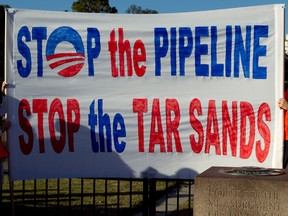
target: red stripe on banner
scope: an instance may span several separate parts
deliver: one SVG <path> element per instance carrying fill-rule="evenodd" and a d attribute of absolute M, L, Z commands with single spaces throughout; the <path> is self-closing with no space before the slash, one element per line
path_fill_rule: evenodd
<path fill-rule="evenodd" d="M 49 55 L 51 56 L 46 56 L 46 59 L 49 61 L 53 59 L 58 58 L 73 56 L 78 56 L 85 57 L 85 55 L 80 53 L 56 53 L 58 54 Z"/>
<path fill-rule="evenodd" d="M 53 69 L 57 67 L 66 63 L 72 62 L 75 61 L 75 62 L 78 61 L 83 62 L 84 60 L 84 58 L 70 58 L 72 59 L 67 59 L 58 61 L 50 64 L 50 68 Z"/>
<path fill-rule="evenodd" d="M 68 77 L 76 75 L 82 67 L 83 67 L 84 63 L 78 63 L 80 64 L 73 65 L 66 68 L 58 72 L 59 75 L 64 77 Z"/>

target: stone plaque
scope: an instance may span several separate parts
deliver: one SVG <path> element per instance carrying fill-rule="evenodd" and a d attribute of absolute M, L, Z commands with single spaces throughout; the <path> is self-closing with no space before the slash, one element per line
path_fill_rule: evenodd
<path fill-rule="evenodd" d="M 288 175 L 284 169 L 271 169 L 252 167 L 212 167 L 195 177 L 194 201 L 193 216 L 288 216 Z"/>

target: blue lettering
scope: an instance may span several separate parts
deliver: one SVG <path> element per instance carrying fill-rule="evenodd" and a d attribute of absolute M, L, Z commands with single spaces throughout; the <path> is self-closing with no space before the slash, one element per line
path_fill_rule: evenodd
<path fill-rule="evenodd" d="M 112 141 L 111 135 L 111 131 L 110 118 L 108 114 L 107 113 L 103 114 L 103 99 L 99 99 L 98 102 L 98 106 L 99 124 L 99 132 L 100 146 L 100 150 L 101 152 L 105 152 L 105 138 L 106 140 L 107 146 L 107 150 L 108 152 L 112 152 L 112 146 L 111 139 Z M 104 126 L 106 129 L 106 138 L 104 135 Z"/>
<path fill-rule="evenodd" d="M 196 27 L 195 30 L 195 70 L 196 76 L 209 76 L 209 65 L 207 64 L 201 64 L 201 55 L 207 55 L 208 53 L 208 45 L 206 44 L 201 44 L 201 37 L 207 37 L 209 36 L 209 32 L 208 27 Z"/>
<path fill-rule="evenodd" d="M 217 61 L 217 28 L 216 26 L 212 26 L 211 29 L 211 76 L 214 76 L 223 77 L 224 73 L 224 65 L 222 64 L 218 64 Z"/>
<path fill-rule="evenodd" d="M 180 28 L 179 31 L 179 54 L 180 72 L 180 76 L 185 76 L 185 59 L 191 56 L 193 44 L 192 32 L 190 28 Z M 185 40 L 187 43 L 186 47 L 185 45 Z"/>
<path fill-rule="evenodd" d="M 232 26 L 226 26 L 226 53 L 225 57 L 226 55 L 225 62 L 225 73 L 226 77 L 231 77 L 231 67 L 232 51 Z"/>
<path fill-rule="evenodd" d="M 37 70 L 37 76 L 39 77 L 43 77 L 43 56 L 42 58 L 43 50 L 43 45 L 42 41 L 47 39 L 47 28 L 45 27 L 33 27 L 32 32 L 32 38 L 33 40 L 37 40 L 37 61 L 38 65 Z"/>
<path fill-rule="evenodd" d="M 250 53 L 251 35 L 251 26 L 247 26 L 246 29 L 246 33 L 245 48 L 244 47 L 244 43 L 243 41 L 241 27 L 239 26 L 235 26 L 235 42 L 234 61 L 234 77 L 239 77 L 240 57 L 241 57 L 242 66 L 245 78 L 249 78 L 250 76 Z"/>
<path fill-rule="evenodd" d="M 119 137 L 126 137 L 126 131 L 124 121 L 124 119 L 121 114 L 117 113 L 114 118 L 113 125 L 113 134 L 115 150 L 119 153 L 123 152 L 124 151 L 126 146 L 126 142 L 122 141 L 123 142 L 119 143 Z M 118 130 L 118 126 L 119 124 L 120 128 Z"/>
<path fill-rule="evenodd" d="M 100 152 L 105 152 L 105 142 L 107 147 L 107 152 L 112 152 L 112 140 L 110 118 L 108 114 L 103 112 L 103 99 L 98 99 L 98 115 L 95 112 L 95 102 L 94 99 L 90 106 L 90 112 L 88 115 L 88 124 L 90 127 L 90 136 L 92 145 L 92 149 L 94 153 Z M 126 137 L 126 129 L 123 116 L 117 112 L 113 120 L 113 138 L 115 150 L 119 153 L 124 151 L 126 146 L 126 142 L 122 141 L 120 143 L 119 138 Z M 99 142 L 97 141 L 96 130 L 96 125 L 99 125 Z M 103 133 L 105 128 L 106 134 Z"/>
<path fill-rule="evenodd" d="M 155 57 L 155 75 L 157 76 L 161 76 L 161 58 L 165 57 L 167 55 L 168 49 L 168 34 L 165 28 L 155 28 L 154 31 L 154 37 Z"/>
<path fill-rule="evenodd" d="M 189 66 L 194 66 L 189 70 L 197 76 L 210 77 L 240 77 L 240 71 L 243 71 L 243 77 L 257 79 L 267 79 L 267 66 L 259 65 L 260 57 L 267 57 L 267 49 L 266 45 L 261 44 L 261 38 L 268 38 L 270 28 L 266 25 L 261 26 L 259 25 L 243 27 L 239 26 L 226 26 L 226 40 L 224 40 L 225 51 L 218 52 L 218 26 L 195 26 L 195 35 L 192 34 L 192 29 L 188 27 L 182 27 L 178 28 L 174 27 L 170 28 L 169 36 L 168 31 L 165 27 L 154 29 L 155 69 L 155 76 L 161 76 L 161 62 L 170 55 L 171 76 L 185 76 L 187 69 L 186 65 L 188 61 L 193 61 L 191 57 L 193 48 L 194 47 L 194 62 L 188 62 Z M 19 29 L 17 37 L 17 47 L 22 58 L 16 60 L 18 72 L 21 77 L 25 78 L 29 76 L 32 70 L 32 58 L 30 49 L 28 45 L 31 40 L 35 40 L 37 47 L 37 77 L 43 77 L 43 55 L 44 41 L 47 40 L 46 47 L 46 59 L 50 68 L 57 69 L 60 76 L 67 77 L 75 76 L 83 67 L 85 60 L 85 51 L 82 39 L 79 33 L 73 28 L 66 26 L 59 27 L 53 31 L 49 37 L 47 35 L 47 27 L 33 27 L 31 33 L 26 25 Z M 94 76 L 94 60 L 99 57 L 101 50 L 101 39 L 99 30 L 96 28 L 87 28 L 87 52 L 88 76 Z M 64 41 L 71 43 L 75 49 L 75 53 L 56 53 L 56 47 Z M 70 66 L 62 68 L 60 66 L 72 61 L 76 62 Z M 210 39 L 212 44 L 205 42 L 205 38 Z M 219 56 L 224 56 L 224 60 L 220 63 Z M 209 56 L 211 59 L 211 64 L 206 63 Z M 62 61 L 60 57 L 66 57 Z"/>
<path fill-rule="evenodd" d="M 176 55 L 176 47 L 177 49 L 176 45 L 177 37 L 176 28 L 171 28 L 170 32 L 171 36 L 171 46 L 170 50 L 171 48 L 170 54 L 171 70 L 171 74 L 172 76 L 176 76 L 177 65 L 176 60 L 177 60 Z"/>
<path fill-rule="evenodd" d="M 17 67 L 19 75 L 23 78 L 24 78 L 28 77 L 31 71 L 32 64 L 31 61 L 31 53 L 29 48 L 22 40 L 23 36 L 26 40 L 26 42 L 32 41 L 31 40 L 31 36 L 29 30 L 27 26 L 23 26 L 18 32 L 17 41 L 19 53 L 25 58 L 26 62 L 26 68 L 24 65 L 22 61 L 24 60 L 17 60 Z"/>
<path fill-rule="evenodd" d="M 96 130 L 97 120 L 97 116 L 94 112 L 95 108 L 95 102 L 94 99 L 90 106 L 90 113 L 88 115 L 88 124 L 90 127 L 90 136 L 92 144 L 92 148 L 93 152 L 99 152 L 99 146 L 98 142 L 96 138 Z"/>
<path fill-rule="evenodd" d="M 191 56 L 194 45 L 194 63 L 190 61 L 188 64 L 193 66 L 193 68 L 189 68 L 191 72 L 195 73 L 195 76 L 210 77 L 232 77 L 239 78 L 241 72 L 244 78 L 263 79 L 267 79 L 267 67 L 263 66 L 259 66 L 259 58 L 267 55 L 267 49 L 266 45 L 260 44 L 260 38 L 267 38 L 269 34 L 269 29 L 267 25 L 263 26 L 252 26 L 248 25 L 244 27 L 240 26 L 232 26 L 230 25 L 225 27 L 225 39 L 221 38 L 221 42 L 224 42 L 224 44 L 218 42 L 218 26 L 196 26 L 194 36 L 192 33 L 192 29 L 188 27 L 170 28 L 170 36 L 166 28 L 154 28 L 155 62 L 155 76 L 161 76 L 161 60 L 163 61 L 167 56 L 168 52 L 170 52 L 171 76 L 185 76 L 187 69 L 186 62 L 193 60 Z M 206 63 L 210 56 L 211 64 Z M 224 56 L 224 59 L 221 61 L 220 57 Z M 210 39 L 210 43 L 203 41 L 208 41 Z M 176 66 L 179 62 L 179 68 Z M 176 73 L 178 69 L 180 73 Z M 251 34 L 253 30 L 254 35 Z M 220 52 L 217 50 L 221 48 Z"/>
<path fill-rule="evenodd" d="M 93 59 L 95 59 L 99 56 L 101 49 L 100 36 L 100 32 L 95 28 L 88 28 L 87 31 L 87 54 L 89 70 L 89 76 L 94 76 L 94 68 Z M 95 41 L 95 46 L 93 43 L 92 45 L 93 38 Z"/>
<path fill-rule="evenodd" d="M 259 61 L 259 57 L 262 56 L 266 56 L 266 46 L 262 45 L 260 45 L 260 38 L 263 37 L 267 38 L 268 36 L 268 26 L 255 26 L 254 29 L 254 38 L 253 57 L 253 79 L 267 79 L 267 67 L 259 67 L 258 63 Z"/>

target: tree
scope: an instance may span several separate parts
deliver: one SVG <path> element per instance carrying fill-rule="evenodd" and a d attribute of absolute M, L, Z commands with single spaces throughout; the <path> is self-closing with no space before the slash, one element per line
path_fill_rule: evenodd
<path fill-rule="evenodd" d="M 144 9 L 141 7 L 133 4 L 131 5 L 130 5 L 126 11 L 126 13 L 131 14 L 158 14 L 158 11 L 149 9 Z"/>
<path fill-rule="evenodd" d="M 73 2 L 71 7 L 73 12 L 81 12 L 100 13 L 116 13 L 118 12 L 116 8 L 114 7 L 110 7 L 109 2 L 109 0 L 78 0 L 74 2 Z"/>

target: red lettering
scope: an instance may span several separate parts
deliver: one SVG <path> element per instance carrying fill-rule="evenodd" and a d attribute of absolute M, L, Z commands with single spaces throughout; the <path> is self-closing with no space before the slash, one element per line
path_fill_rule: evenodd
<path fill-rule="evenodd" d="M 128 76 L 132 76 L 132 66 L 131 53 L 131 49 L 129 40 L 124 40 L 124 37 L 123 28 L 119 28 L 118 30 L 119 36 L 119 40 L 118 45 L 119 49 L 119 53 L 120 71 L 120 76 L 125 76 L 124 52 L 125 54 L 126 52 L 127 68 L 128 72 Z"/>
<path fill-rule="evenodd" d="M 257 121 L 258 123 L 258 127 L 259 133 L 263 139 L 264 143 L 264 147 L 262 150 L 261 145 L 262 147 L 261 142 L 260 140 L 256 141 L 256 156 L 258 160 L 260 163 L 264 162 L 268 155 L 270 147 L 271 139 L 271 134 L 269 128 L 265 123 L 263 120 L 263 116 L 264 116 L 266 121 L 271 121 L 271 113 L 269 105 L 266 103 L 262 103 L 264 104 L 261 104 L 258 110 L 258 117 Z"/>
<path fill-rule="evenodd" d="M 44 153 L 45 152 L 44 139 L 44 133 L 43 122 L 44 116 L 43 118 L 44 113 L 47 113 L 47 99 L 34 99 L 33 102 L 33 113 L 38 113 L 38 133 L 39 151 L 40 153 Z"/>
<path fill-rule="evenodd" d="M 74 136 L 73 134 L 77 132 L 79 130 L 80 126 L 80 109 L 78 101 L 75 99 L 68 99 L 67 102 L 67 124 L 68 142 L 69 150 L 70 152 L 74 152 Z M 74 121 L 73 119 L 73 113 L 75 117 Z"/>
<path fill-rule="evenodd" d="M 136 113 L 134 112 L 138 113 L 138 144 L 139 152 L 144 152 L 144 122 L 143 117 L 144 119 L 144 114 L 142 113 L 146 113 L 148 110 L 148 100 L 146 99 L 133 99 L 133 112 Z"/>
<path fill-rule="evenodd" d="M 146 52 L 144 44 L 141 40 L 136 40 L 133 47 L 133 60 L 132 57 L 131 48 L 129 40 L 124 40 L 124 32 L 123 28 L 119 28 L 118 30 L 118 34 L 119 38 L 117 42 L 115 35 L 115 30 L 113 29 L 110 34 L 110 39 L 108 43 L 108 49 L 110 53 L 110 57 L 112 74 L 113 77 L 119 77 L 117 76 L 125 77 L 125 62 L 127 67 L 127 75 L 132 77 L 133 73 L 133 68 L 135 72 L 137 76 L 141 77 L 145 74 L 146 70 L 146 66 L 143 64 L 146 63 Z M 119 53 L 119 71 L 121 72 L 118 72 L 118 68 L 116 65 L 116 58 L 117 50 Z M 126 55 L 126 62 L 125 61 L 125 53 Z"/>
<path fill-rule="evenodd" d="M 49 111 L 49 117 L 48 115 L 49 123 L 49 127 L 51 143 L 53 148 L 55 152 L 60 153 L 63 151 L 65 145 L 66 135 L 65 120 L 64 115 L 63 106 L 60 99 L 57 98 L 52 101 Z M 58 122 L 59 126 L 60 134 L 59 140 L 58 141 L 56 137 L 55 126 L 55 116 L 57 112 L 59 120 Z"/>
<path fill-rule="evenodd" d="M 139 66 L 139 63 L 144 62 L 146 62 L 146 51 L 143 42 L 141 40 L 137 40 L 135 43 L 134 47 L 133 56 L 133 62 L 135 73 L 136 73 L 138 77 L 142 77 L 145 73 L 146 71 L 146 66 L 142 64 L 143 65 Z M 138 51 L 139 49 L 140 53 L 138 55 Z"/>
<path fill-rule="evenodd" d="M 194 110 L 196 110 L 198 116 L 202 116 L 202 108 L 201 103 L 199 99 L 196 98 L 191 101 L 189 109 L 190 123 L 191 127 L 195 130 L 198 135 L 198 143 L 195 139 L 195 135 L 193 134 L 192 133 L 189 137 L 190 139 L 190 143 L 192 150 L 196 153 L 200 153 L 202 150 L 204 142 L 204 130 L 202 125 L 200 121 L 196 118 L 194 114 Z"/>
<path fill-rule="evenodd" d="M 227 137 L 229 134 L 229 139 L 230 143 L 231 151 L 232 156 L 236 157 L 237 147 L 237 128 L 238 130 L 237 121 L 237 102 L 235 101 L 232 102 L 232 122 L 231 120 L 228 109 L 227 101 L 222 101 L 222 132 L 223 142 L 222 147 L 223 155 L 227 155 Z"/>
<path fill-rule="evenodd" d="M 154 99 L 153 102 L 152 109 L 151 124 L 150 137 L 149 148 L 149 152 L 154 152 L 154 148 L 156 144 L 159 144 L 160 146 L 160 152 L 166 152 L 165 147 L 163 133 L 162 123 L 160 111 L 160 106 L 159 99 Z M 158 131 L 156 131 L 156 126 L 157 124 Z"/>
<path fill-rule="evenodd" d="M 23 154 L 28 155 L 31 153 L 33 146 L 33 132 L 32 127 L 28 119 L 24 117 L 24 116 L 23 112 L 25 111 L 27 116 L 29 116 L 31 115 L 31 111 L 29 103 L 26 99 L 22 99 L 19 104 L 18 111 L 19 125 L 24 132 L 26 132 L 26 133 L 28 137 L 28 141 L 26 143 L 25 140 L 24 135 L 20 135 L 19 138 L 20 148 Z"/>
<path fill-rule="evenodd" d="M 182 148 L 181 144 L 180 137 L 178 129 L 180 122 L 180 110 L 178 102 L 176 99 L 167 99 L 166 102 L 166 123 L 167 143 L 167 152 L 172 152 L 172 135 L 174 135 L 176 150 L 176 152 L 182 152 Z M 171 112 L 173 112 L 174 116 L 175 116 L 173 120 L 172 120 L 171 116 L 172 116 Z"/>
<path fill-rule="evenodd" d="M 210 100 L 209 103 L 208 108 L 207 121 L 206 134 L 206 138 L 205 153 L 210 153 L 210 146 L 213 145 L 215 146 L 215 150 L 217 155 L 221 155 L 220 144 L 219 131 L 218 126 L 218 122 L 217 118 L 215 102 L 214 100 Z M 212 129 L 212 125 L 213 127 L 213 132 Z"/>
<path fill-rule="evenodd" d="M 110 53 L 111 68 L 112 72 L 112 76 L 114 77 L 118 77 L 118 69 L 116 65 L 116 56 L 117 48 L 117 44 L 115 40 L 115 30 L 113 29 L 110 34 L 110 41 L 108 43 L 108 49 Z"/>
<path fill-rule="evenodd" d="M 69 149 L 70 153 L 74 151 L 74 134 L 79 130 L 80 126 L 80 109 L 78 101 L 75 99 L 67 99 L 67 121 L 66 122 L 64 112 L 62 103 L 60 99 L 57 98 L 52 101 L 48 111 L 47 99 L 32 99 L 32 113 L 36 113 L 37 115 L 39 151 L 41 153 L 45 153 L 45 141 L 44 126 L 45 114 L 48 113 L 48 124 L 50 135 L 50 140 L 53 148 L 55 152 L 60 153 L 63 151 L 65 145 L 66 137 L 66 124 L 67 123 L 68 144 Z M 25 111 L 27 116 L 31 116 L 31 109 L 29 103 L 26 99 L 22 99 L 19 104 L 18 112 L 19 124 L 22 130 L 27 134 L 28 138 L 28 142 L 25 142 L 25 138 L 24 135 L 20 135 L 19 138 L 20 147 L 22 152 L 27 155 L 30 154 L 33 148 L 33 133 L 32 126 L 27 118 L 25 118 L 24 111 Z M 59 129 L 57 134 L 56 129 Z M 59 133 L 59 139 L 57 136 Z"/>
<path fill-rule="evenodd" d="M 240 158 L 244 158 L 245 159 L 249 158 L 252 152 L 255 138 L 255 117 L 253 107 L 250 103 L 246 102 L 240 102 L 240 111 L 241 115 L 240 130 Z M 247 124 L 246 119 L 248 118 L 250 127 L 249 126 L 250 130 L 251 131 L 247 132 Z M 246 140 L 248 134 L 248 141 L 246 144 Z"/>
<path fill-rule="evenodd" d="M 203 123 L 196 118 L 195 110 L 198 116 L 202 116 L 202 108 L 201 103 L 198 98 L 191 100 L 189 111 L 191 127 L 198 133 L 198 142 L 196 141 L 195 134 L 190 134 L 190 144 L 193 151 L 198 154 L 203 150 L 203 139 L 206 138 L 206 142 L 204 153 L 209 154 L 211 145 L 215 145 L 216 155 L 227 155 L 227 143 L 229 138 L 231 151 L 231 155 L 235 157 L 237 156 L 238 130 L 240 138 L 239 145 L 240 150 L 239 157 L 247 160 L 251 155 L 254 149 L 258 161 L 262 163 L 268 157 L 271 141 L 271 133 L 269 127 L 266 123 L 267 121 L 271 121 L 271 113 L 269 105 L 266 103 L 261 104 L 258 110 L 257 119 L 257 123 L 253 107 L 249 102 L 240 102 L 240 128 L 238 129 L 238 106 L 236 101 L 232 102 L 231 114 L 229 112 L 229 108 L 226 101 L 222 101 L 222 140 L 220 139 L 218 119 L 217 116 L 216 104 L 214 100 L 210 100 L 208 104 L 206 134 L 205 138 L 202 124 Z M 255 141 L 256 132 L 256 122 L 259 135 L 264 139 Z"/>
<path fill-rule="evenodd" d="M 232 157 L 238 157 L 243 159 L 247 159 L 252 155 L 253 149 L 259 163 L 265 161 L 268 156 L 271 142 L 271 133 L 269 127 L 266 122 L 271 120 L 271 112 L 268 104 L 264 103 L 258 108 L 257 121 L 253 106 L 248 102 L 243 101 L 238 105 L 237 101 L 232 101 L 230 108 L 227 101 L 222 101 L 221 111 L 217 110 L 216 101 L 212 99 L 208 101 L 206 122 L 203 122 L 203 111 L 201 103 L 198 98 L 194 98 L 190 103 L 189 108 L 189 123 L 194 132 L 189 135 L 190 145 L 193 152 L 197 154 L 202 152 L 206 154 L 211 154 L 211 147 L 215 147 L 215 155 L 228 155 L 228 142 L 230 143 L 230 147 L 229 151 Z M 181 110 L 177 99 L 170 98 L 165 100 L 165 113 L 166 117 L 163 123 L 162 120 L 160 105 L 160 99 L 154 98 L 152 103 L 150 127 L 147 131 L 150 129 L 149 150 L 150 153 L 155 152 L 155 146 L 159 145 L 159 152 L 173 152 L 173 141 L 175 145 L 176 152 L 183 152 L 181 141 L 181 132 L 180 128 L 181 122 Z M 144 134 L 145 125 L 150 126 L 144 123 L 144 116 L 148 111 L 148 98 L 133 99 L 133 112 L 138 114 L 138 142 L 139 152 L 145 152 Z M 166 144 L 164 138 L 163 125 L 165 122 L 166 128 Z M 256 133 L 262 137 L 255 142 Z M 218 112 L 222 116 L 219 120 Z M 205 132 L 203 124 L 206 128 Z"/>

